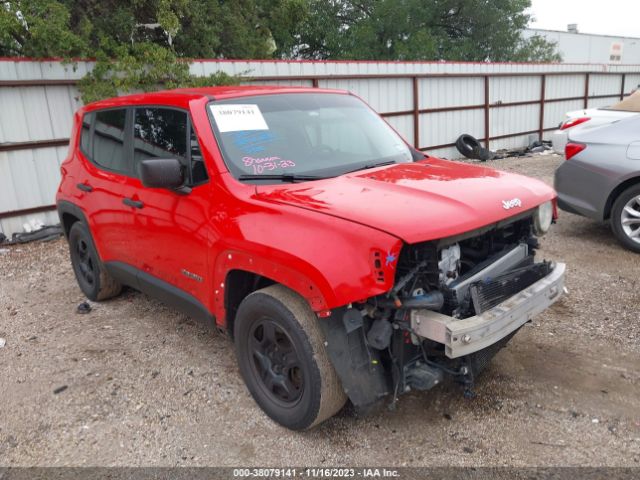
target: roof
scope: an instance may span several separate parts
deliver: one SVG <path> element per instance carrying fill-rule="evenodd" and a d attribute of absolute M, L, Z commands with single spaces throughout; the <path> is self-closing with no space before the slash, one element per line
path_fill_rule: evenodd
<path fill-rule="evenodd" d="M 90 103 L 83 108 L 90 111 L 99 108 L 107 108 L 120 106 L 157 104 L 187 108 L 191 101 L 205 98 L 211 100 L 247 97 L 259 95 L 295 93 L 332 93 L 347 94 L 345 90 L 304 87 L 278 86 L 222 86 L 216 87 L 186 88 L 136 94 L 121 96 Z"/>

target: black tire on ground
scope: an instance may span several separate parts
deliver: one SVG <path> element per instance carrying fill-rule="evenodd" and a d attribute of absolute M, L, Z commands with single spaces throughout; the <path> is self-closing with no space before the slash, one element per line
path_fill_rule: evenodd
<path fill-rule="evenodd" d="M 87 298 L 93 301 L 105 300 L 119 294 L 123 286 L 109 275 L 100 259 L 87 226 L 83 223 L 79 221 L 73 224 L 69 232 L 68 239 L 71 261 L 76 278 L 80 288 Z"/>
<path fill-rule="evenodd" d="M 623 212 L 628 203 L 635 199 L 636 200 L 632 209 L 640 214 L 640 185 L 633 185 L 621 193 L 614 202 L 611 212 L 610 222 L 613 233 L 621 244 L 628 249 L 640 254 L 640 235 L 638 238 L 638 242 L 634 241 L 625 230 L 625 225 L 623 225 Z M 634 231 L 640 230 L 640 223 L 634 222 L 626 226 Z M 637 217 L 633 215 L 626 214 L 626 217 L 631 221 Z"/>
<path fill-rule="evenodd" d="M 249 294 L 239 306 L 234 326 L 234 338 L 237 357 L 241 374 L 252 396 L 265 413 L 276 422 L 292 430 L 301 430 L 311 428 L 336 414 L 345 404 L 346 396 L 337 375 L 325 351 L 324 338 L 318 324 L 319 320 L 304 298 L 282 285 L 273 285 Z"/>
<path fill-rule="evenodd" d="M 467 134 L 461 134 L 456 141 L 456 147 L 459 152 L 467 158 L 476 159 L 478 150 L 482 147 L 478 140 L 472 136 Z"/>

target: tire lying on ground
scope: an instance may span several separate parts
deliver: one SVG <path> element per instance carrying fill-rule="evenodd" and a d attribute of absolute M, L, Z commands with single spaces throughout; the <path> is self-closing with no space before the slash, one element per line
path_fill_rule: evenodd
<path fill-rule="evenodd" d="M 470 135 L 466 134 L 461 134 L 456 141 L 456 147 L 459 152 L 463 155 L 468 158 L 476 158 L 475 153 L 481 146 L 477 139 Z"/>
<path fill-rule="evenodd" d="M 476 138 L 467 134 L 461 134 L 456 141 L 456 147 L 459 152 L 467 158 L 472 159 L 477 159 L 482 161 L 486 161 L 494 158 L 494 152 L 488 149 L 484 148 Z"/>
<path fill-rule="evenodd" d="M 319 320 L 303 297 L 281 285 L 273 285 L 252 293 L 243 300 L 239 307 L 234 324 L 234 338 L 237 357 L 241 374 L 252 396 L 266 414 L 281 425 L 294 430 L 308 429 L 331 417 L 343 407 L 347 399 L 337 374 L 330 361 L 324 347 L 324 337 L 318 324 Z"/>

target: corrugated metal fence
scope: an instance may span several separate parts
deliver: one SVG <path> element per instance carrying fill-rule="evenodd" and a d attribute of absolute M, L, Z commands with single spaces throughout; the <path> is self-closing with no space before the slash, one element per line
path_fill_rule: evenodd
<path fill-rule="evenodd" d="M 247 77 L 247 83 L 314 86 L 347 89 L 359 95 L 386 118 L 410 143 L 435 155 L 453 158 L 458 156 L 453 146 L 458 134 L 468 133 L 488 143 L 492 149 L 525 146 L 531 133 L 544 137 L 557 126 L 565 112 L 586 107 L 604 106 L 614 103 L 640 84 L 640 65 L 447 63 L 435 62 L 344 62 L 199 60 L 191 64 L 192 74 L 204 75 L 220 71 Z M 0 59 L 0 231 L 7 235 L 23 230 L 23 223 L 35 217 L 46 223 L 56 222 L 56 216 L 52 209 L 59 176 L 59 166 L 66 154 L 73 112 L 81 105 L 75 83 L 92 67 L 91 61 L 67 65 L 57 61 L 43 61 Z"/>

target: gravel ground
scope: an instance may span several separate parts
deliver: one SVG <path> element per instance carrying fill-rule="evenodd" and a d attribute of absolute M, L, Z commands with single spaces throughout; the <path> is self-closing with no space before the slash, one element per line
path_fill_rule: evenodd
<path fill-rule="evenodd" d="M 545 466 L 568 465 L 599 466 L 640 466 L 640 302 L 639 273 L 640 257 L 620 248 L 606 226 L 562 212 L 560 221 L 542 241 L 542 256 L 568 263 L 567 296 L 523 329 L 495 359 L 477 385 L 477 398 L 465 401 L 457 387 L 444 385 L 431 391 L 402 396 L 397 409 L 359 418 L 347 409 L 315 430 L 295 434 L 274 424 L 255 405 L 240 378 L 230 340 L 130 289 L 114 300 L 94 305 L 89 315 L 75 314 L 76 305 L 84 299 L 72 275 L 65 240 L 11 247 L 0 254 L 0 337 L 7 341 L 0 351 L 0 465 L 79 466 L 201 465 L 430 466 L 480 465 Z M 551 183 L 553 170 L 563 160 L 555 155 L 493 161 L 495 168 L 523 173 Z"/>

